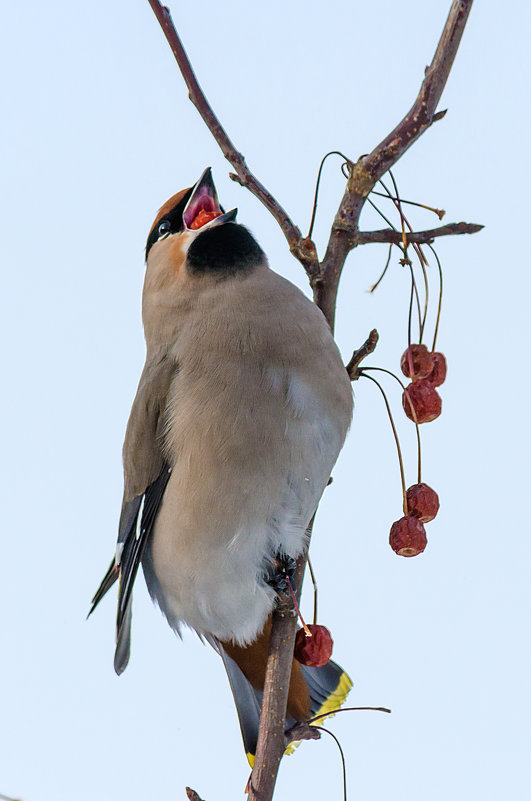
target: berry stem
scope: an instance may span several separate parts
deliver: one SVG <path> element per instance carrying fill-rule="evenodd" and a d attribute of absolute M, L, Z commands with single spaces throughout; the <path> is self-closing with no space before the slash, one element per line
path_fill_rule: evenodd
<path fill-rule="evenodd" d="M 412 279 L 409 304 L 408 319 L 408 349 L 411 345 L 411 343 L 412 335 L 411 337 L 412 319 L 413 300 L 414 288 L 414 284 Z"/>
<path fill-rule="evenodd" d="M 318 589 L 316 579 L 310 559 L 309 555 L 307 561 L 310 574 L 313 585 L 314 591 L 314 597 L 313 620 L 313 624 L 316 625 L 317 623 L 318 599 Z"/>
<path fill-rule="evenodd" d="M 396 227 L 389 219 L 369 197 L 367 197 L 367 201 L 393 231 L 398 232 L 398 230 Z"/>
<path fill-rule="evenodd" d="M 302 616 L 298 602 L 290 579 L 286 573 L 286 578 L 288 586 L 289 591 L 297 614 L 301 622 L 303 628 L 307 637 L 311 637 L 312 634 L 305 622 Z"/>
<path fill-rule="evenodd" d="M 384 277 L 386 273 L 390 263 L 393 245 L 392 242 L 389 246 L 388 257 L 383 271 L 375 284 L 370 288 L 370 293 L 373 293 L 377 288 L 381 282 Z"/>
<path fill-rule="evenodd" d="M 407 258 L 407 249 L 408 245 L 407 240 L 405 229 L 405 217 L 402 211 L 398 188 L 393 174 L 389 169 L 389 174 L 391 178 L 395 191 L 397 197 L 392 198 L 395 205 L 399 213 L 401 225 L 402 239 L 404 250 L 404 254 Z M 383 185 L 387 192 L 388 191 L 381 181 L 379 182 Z M 388 194 L 391 196 L 391 193 Z"/>
<path fill-rule="evenodd" d="M 428 246 L 434 255 L 436 260 L 439 274 L 440 287 L 439 288 L 439 298 L 437 315 L 432 348 L 432 352 L 435 351 L 437 337 L 438 333 L 441 311 L 442 306 L 443 288 L 443 276 L 441 263 L 435 250 L 430 244 Z"/>
<path fill-rule="evenodd" d="M 332 155 L 339 155 L 347 162 L 345 163 L 352 165 L 352 162 L 342 153 L 338 151 L 330 151 L 322 158 L 318 172 L 316 184 L 312 214 L 308 233 L 306 238 L 311 239 L 315 221 L 318 201 L 318 197 L 321 175 L 324 164 L 327 158 Z"/>
<path fill-rule="evenodd" d="M 407 262 L 410 268 L 412 286 L 412 290 L 414 293 L 416 301 L 419 327 L 419 344 L 422 344 L 423 318 L 422 319 L 420 300 L 418 289 L 414 275 L 412 262 L 408 259 Z M 408 323 L 408 336 L 411 337 L 411 327 L 412 305 L 412 297 L 410 303 L 410 307 Z M 410 340 L 407 345 L 411 345 Z"/>
<path fill-rule="evenodd" d="M 315 728 L 330 735 L 333 738 L 337 745 L 339 750 L 342 763 L 343 789 L 343 797 L 344 801 L 347 801 L 347 787 L 346 766 L 345 759 L 342 747 L 339 740 L 333 732 L 326 728 L 321 726 L 315 726 Z"/>
<path fill-rule="evenodd" d="M 360 374 L 374 383 L 379 389 L 383 397 L 392 429 L 397 449 L 399 464 L 402 487 L 404 516 L 408 514 L 404 469 L 401 450 L 398 436 L 391 410 L 384 390 L 379 382 L 371 376 L 364 373 L 365 367 L 360 373 Z"/>
<path fill-rule="evenodd" d="M 437 215 L 441 221 L 442 220 L 446 212 L 443 210 L 432 207 L 421 203 L 408 200 L 401 198 L 401 203 L 418 207 L 431 211 Z M 378 196 L 393 200 L 393 198 L 389 194 L 385 194 L 377 191 L 373 189 L 371 193 Z"/>
<path fill-rule="evenodd" d="M 422 344 L 422 339 L 427 316 L 429 295 L 427 274 L 425 269 L 428 264 L 420 245 L 416 243 L 411 244 L 419 260 L 424 280 L 425 291 L 424 312 L 421 319 L 419 308 L 419 344 Z M 384 188 L 388 198 L 392 200 L 400 215 L 402 228 L 402 236 L 404 242 L 405 240 L 404 224 L 408 226 L 409 231 L 413 233 L 413 228 L 403 212 L 401 205 L 404 201 L 400 198 L 396 181 L 394 175 L 390 169 L 389 174 L 392 181 L 396 196 L 393 196 L 388 188 L 380 179 L 379 184 Z M 420 307 L 420 304 L 417 289 L 415 288 L 417 296 L 417 302 Z M 404 255 L 407 259 L 407 243 L 404 251 Z"/>
<path fill-rule="evenodd" d="M 418 471 L 418 483 L 421 483 L 421 448 L 420 429 L 417 421 L 416 420 L 416 415 L 412 406 L 411 401 L 409 401 L 410 405 L 415 416 L 414 424 L 415 424 L 417 439 L 417 449 Z M 384 368 L 364 366 L 363 370 L 370 370 L 383 372 L 393 377 L 400 385 L 404 392 L 406 388 L 404 384 L 396 374 L 391 371 Z"/>
<path fill-rule="evenodd" d="M 414 248 L 419 260 L 424 281 L 424 289 L 425 293 L 424 304 L 424 308 L 420 327 L 419 344 L 422 344 L 423 335 L 427 317 L 429 298 L 428 279 L 426 269 L 427 262 L 424 257 L 421 249 L 418 245 Z"/>

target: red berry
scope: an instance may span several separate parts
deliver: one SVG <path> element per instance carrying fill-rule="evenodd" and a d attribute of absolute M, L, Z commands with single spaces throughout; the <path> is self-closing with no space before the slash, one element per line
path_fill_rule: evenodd
<path fill-rule="evenodd" d="M 439 352 L 432 352 L 433 364 L 433 368 L 426 380 L 434 387 L 440 386 L 445 381 L 447 372 L 447 365 L 445 356 Z"/>
<path fill-rule="evenodd" d="M 406 557 L 410 557 L 415 556 L 424 551 L 427 541 L 425 530 L 423 525 L 418 518 L 409 515 L 393 523 L 390 533 L 389 541 L 392 548 L 397 554 Z"/>
<path fill-rule="evenodd" d="M 319 667 L 327 664 L 332 654 L 333 642 L 331 635 L 327 628 L 321 625 L 310 624 L 306 627 L 310 630 L 312 636 L 308 636 L 303 628 L 299 629 L 296 634 L 294 655 L 297 660 L 306 666 Z"/>
<path fill-rule="evenodd" d="M 429 422 L 437 418 L 441 413 L 442 405 L 442 401 L 436 390 L 427 379 L 415 381 L 406 387 L 403 393 L 402 400 L 404 410 L 407 417 L 413 421 L 419 423 Z"/>
<path fill-rule="evenodd" d="M 212 220 L 219 216 L 221 216 L 222 212 L 211 211 L 207 211 L 202 208 L 196 216 L 190 225 L 190 229 L 196 230 L 202 227 Z"/>
<path fill-rule="evenodd" d="M 408 514 L 416 518 L 422 523 L 426 523 L 434 519 L 439 509 L 439 499 L 437 493 L 425 483 L 419 483 L 408 488 L 406 495 Z"/>
<path fill-rule="evenodd" d="M 412 344 L 406 350 L 401 358 L 401 369 L 404 375 L 414 381 L 425 378 L 430 375 L 434 367 L 432 356 L 425 345 L 417 344 Z"/>

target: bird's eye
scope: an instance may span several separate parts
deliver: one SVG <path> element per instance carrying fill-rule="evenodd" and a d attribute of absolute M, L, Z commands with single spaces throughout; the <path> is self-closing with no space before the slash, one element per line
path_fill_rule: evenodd
<path fill-rule="evenodd" d="M 166 221 L 161 222 L 158 227 L 158 231 L 159 237 L 161 237 L 170 233 L 171 229 L 171 225 L 169 221 L 165 220 Z"/>

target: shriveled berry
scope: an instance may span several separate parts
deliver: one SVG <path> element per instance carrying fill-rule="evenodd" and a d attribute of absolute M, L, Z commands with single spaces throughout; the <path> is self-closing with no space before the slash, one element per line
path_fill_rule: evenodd
<path fill-rule="evenodd" d="M 327 664 L 332 654 L 333 642 L 331 635 L 327 628 L 321 625 L 310 624 L 306 627 L 310 630 L 312 636 L 307 636 L 303 627 L 296 632 L 294 655 L 297 660 L 306 666 L 319 667 Z"/>
<path fill-rule="evenodd" d="M 428 485 L 424 483 L 419 483 L 408 488 L 406 495 L 408 514 L 415 517 L 422 523 L 426 523 L 434 519 L 439 509 L 439 501 L 438 494 Z"/>
<path fill-rule="evenodd" d="M 432 355 L 428 350 L 426 346 L 421 344 L 412 344 L 406 350 L 401 358 L 401 369 L 404 375 L 414 381 L 425 378 L 430 375 L 433 369 L 433 362 Z"/>
<path fill-rule="evenodd" d="M 415 556 L 424 551 L 427 544 L 427 540 L 425 530 L 423 525 L 418 518 L 408 515 L 393 523 L 390 533 L 389 541 L 392 549 L 399 555 L 406 557 L 410 557 Z"/>
<path fill-rule="evenodd" d="M 433 421 L 441 414 L 442 404 L 441 398 L 431 383 L 427 379 L 415 381 L 406 387 L 403 393 L 402 400 L 404 410 L 407 417 L 415 422 L 415 415 L 417 424 Z"/>
<path fill-rule="evenodd" d="M 201 209 L 192 222 L 190 226 L 191 229 L 196 230 L 202 227 L 212 220 L 219 216 L 221 216 L 222 212 L 212 211 L 208 211 Z"/>
<path fill-rule="evenodd" d="M 440 386 L 445 381 L 447 372 L 447 365 L 445 356 L 439 352 L 432 352 L 433 364 L 433 368 L 426 380 L 434 387 Z"/>

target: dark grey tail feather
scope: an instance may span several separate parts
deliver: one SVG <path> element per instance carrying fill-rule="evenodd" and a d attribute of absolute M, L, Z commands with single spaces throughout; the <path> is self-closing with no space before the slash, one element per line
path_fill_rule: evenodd
<path fill-rule="evenodd" d="M 132 598 L 131 596 L 122 619 L 120 627 L 117 631 L 117 641 L 114 660 L 114 666 L 115 672 L 119 675 L 123 673 L 128 664 L 130 656 L 131 634 L 132 608 Z"/>
<path fill-rule="evenodd" d="M 246 678 L 238 666 L 226 653 L 222 647 L 218 646 L 226 670 L 233 695 L 239 720 L 246 755 L 255 757 L 262 698 L 262 693 L 254 688 Z"/>
<path fill-rule="evenodd" d="M 228 676 L 238 715 L 245 751 L 248 758 L 254 758 L 256 751 L 261 706 L 262 702 L 262 692 L 256 690 L 246 678 L 236 663 L 227 655 L 221 646 L 217 643 L 217 649 L 220 653 Z M 310 696 L 310 707 L 312 716 L 320 714 L 337 692 L 342 682 L 346 681 L 350 689 L 350 680 L 342 668 L 330 660 L 327 665 L 320 667 L 301 666 L 304 677 L 308 685 Z M 286 719 L 286 729 L 290 727 L 296 723 L 295 719 L 288 715 Z M 338 702 L 339 707 L 344 700 L 343 696 Z M 332 707 L 337 708 L 334 701 Z"/>
<path fill-rule="evenodd" d="M 343 682 L 345 685 L 345 691 L 342 695 L 341 700 L 338 700 L 338 707 L 344 702 L 346 695 L 350 689 L 351 685 L 350 679 L 341 666 L 331 660 L 327 664 L 321 667 L 312 667 L 301 665 L 303 676 L 307 682 L 310 694 L 310 704 L 312 717 L 319 714 L 324 706 L 330 703 L 333 697 L 338 691 Z"/>

